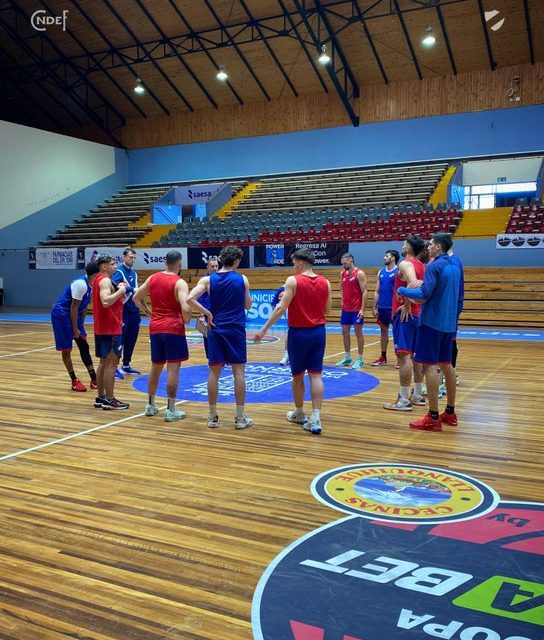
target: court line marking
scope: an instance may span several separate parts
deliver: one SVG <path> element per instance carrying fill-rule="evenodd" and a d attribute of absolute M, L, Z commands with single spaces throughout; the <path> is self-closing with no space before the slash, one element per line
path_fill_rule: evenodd
<path fill-rule="evenodd" d="M 13 357 L 21 355 L 25 355 L 31 353 L 47 350 L 55 348 L 55 345 L 50 345 L 50 346 L 34 349 L 26 351 L 13 353 L 9 354 L 0 355 L 0 358 L 4 358 Z"/>
<path fill-rule="evenodd" d="M 14 334 L 0 335 L 0 339 L 16 337 L 17 336 L 23 336 L 32 335 L 39 332 L 33 331 L 31 331 L 29 332 L 18 333 Z"/>
<path fill-rule="evenodd" d="M 325 356 L 324 360 L 325 359 L 337 357 L 340 355 L 344 355 L 344 351 L 326 356 Z M 365 348 L 368 346 L 373 346 L 380 343 L 381 341 L 379 340 L 371 343 L 366 343 L 365 341 Z M 357 350 L 357 347 L 355 347 L 350 350 L 350 352 Z"/>
<path fill-rule="evenodd" d="M 139 417 L 145 416 L 145 412 L 126 417 L 116 421 L 101 425 L 72 434 L 63 437 L 52 441 L 47 442 L 22 450 L 11 453 L 0 457 L 0 462 L 6 460 L 13 458 L 45 448 L 68 441 L 69 440 L 101 430 L 109 427 L 118 425 Z M 188 400 L 180 400 L 175 403 L 176 405 L 186 403 Z M 159 411 L 166 408 L 167 405 L 159 408 Z"/>

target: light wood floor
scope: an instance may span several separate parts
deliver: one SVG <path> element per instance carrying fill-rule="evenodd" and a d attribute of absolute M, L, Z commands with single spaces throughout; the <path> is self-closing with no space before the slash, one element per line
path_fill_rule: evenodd
<path fill-rule="evenodd" d="M 460 424 L 441 433 L 413 433 L 406 428 L 410 415 L 385 412 L 380 406 L 396 396 L 398 379 L 394 366 L 366 370 L 381 379 L 381 385 L 367 394 L 326 402 L 323 412 L 324 435 L 312 436 L 283 418 L 288 405 L 249 405 L 249 413 L 256 419 L 254 428 L 237 433 L 231 425 L 232 406 L 223 410 L 220 430 L 207 429 L 205 404 L 183 404 L 188 419 L 174 424 L 141 416 L 146 398 L 126 381 L 117 384 L 117 397 L 132 402 L 128 412 L 107 412 L 92 409 L 93 393 L 72 394 L 59 356 L 54 350 L 49 325 L 0 323 L 0 457 L 112 422 L 125 421 L 40 449 L 0 461 L 0 639 L 39 640 L 66 638 L 137 640 L 251 640 L 250 607 L 256 583 L 270 561 L 294 539 L 342 516 L 313 499 L 308 488 L 315 475 L 340 465 L 376 462 L 427 464 L 467 473 L 491 485 L 505 499 L 542 500 L 544 450 L 541 370 L 544 353 L 543 343 L 460 341 L 458 409 Z M 252 360 L 279 360 L 282 342 L 249 349 Z M 147 329 L 143 329 L 134 361 L 136 367 L 148 370 Z M 327 363 L 334 363 L 342 349 L 339 335 L 328 337 Z M 377 338 L 368 336 L 367 362 L 378 354 Z M 203 347 L 193 347 L 190 364 L 203 362 Z"/>

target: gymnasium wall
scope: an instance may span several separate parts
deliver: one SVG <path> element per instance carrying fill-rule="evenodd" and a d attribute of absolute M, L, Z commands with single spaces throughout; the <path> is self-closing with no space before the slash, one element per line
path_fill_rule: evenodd
<path fill-rule="evenodd" d="M 415 162 L 506 154 L 538 153 L 544 151 L 544 105 L 523 107 L 367 124 L 354 128 L 350 126 L 282 134 L 141 149 L 129 151 L 129 183 L 140 184 L 178 180 L 197 180 L 340 168 Z"/>
<path fill-rule="evenodd" d="M 21 248 L 30 246 L 89 210 L 126 184 L 128 163 L 125 151 L 108 146 L 6 122 L 0 121 L 0 248 Z"/>

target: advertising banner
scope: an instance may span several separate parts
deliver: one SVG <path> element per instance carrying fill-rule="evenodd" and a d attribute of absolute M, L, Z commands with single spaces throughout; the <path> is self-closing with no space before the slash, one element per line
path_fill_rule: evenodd
<path fill-rule="evenodd" d="M 299 249 L 308 249 L 313 251 L 315 255 L 315 266 L 336 266 L 341 264 L 341 256 L 348 251 L 348 242 L 319 242 L 307 243 L 301 242 L 299 243 L 277 243 L 255 246 L 254 257 L 256 267 L 291 266 L 292 262 L 291 257 L 294 252 Z"/>
<path fill-rule="evenodd" d="M 203 248 L 191 247 L 187 248 L 187 266 L 191 269 L 204 269 L 209 259 L 213 257 L 218 259 L 222 246 L 204 247 Z M 249 268 L 249 247 L 241 247 L 243 254 L 242 260 L 240 264 L 240 268 L 245 269 Z"/>
<path fill-rule="evenodd" d="M 38 247 L 29 249 L 29 269 L 69 269 L 73 270 L 78 268 L 78 251 L 77 247 L 67 248 L 62 248 Z"/>
<path fill-rule="evenodd" d="M 252 325 L 256 325 L 260 326 L 266 322 L 270 317 L 273 310 L 272 301 L 276 290 L 251 290 L 251 296 L 253 303 L 251 308 L 247 313 L 247 322 Z M 271 329 L 277 328 L 284 329 L 287 327 L 287 319 L 284 315 Z"/>
<path fill-rule="evenodd" d="M 496 236 L 496 249 L 527 249 L 544 248 L 544 233 L 537 233 L 535 234 L 502 234 Z"/>

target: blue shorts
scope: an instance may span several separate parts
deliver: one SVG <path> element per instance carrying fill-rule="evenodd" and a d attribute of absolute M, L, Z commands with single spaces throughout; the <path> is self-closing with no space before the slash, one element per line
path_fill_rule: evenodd
<path fill-rule="evenodd" d="M 72 349 L 73 333 L 71 318 L 66 315 L 61 315 L 57 314 L 53 311 L 51 315 L 51 319 L 54 333 L 56 351 L 69 351 Z M 83 318 L 79 317 L 77 325 L 82 338 L 86 339 L 87 335 L 83 325 Z"/>
<path fill-rule="evenodd" d="M 289 358 L 290 366 L 293 377 L 303 375 L 306 370 L 309 373 L 321 373 L 323 368 L 323 361 L 326 343 L 326 331 L 325 324 L 310 328 L 305 328 L 289 327 L 287 339 L 287 347 Z"/>
<path fill-rule="evenodd" d="M 454 341 L 457 332 L 443 332 L 421 324 L 418 329 L 414 356 L 414 360 L 418 362 L 430 365 L 443 364 L 450 364 L 452 359 L 453 339 Z"/>
<path fill-rule="evenodd" d="M 97 358 L 107 358 L 111 352 L 114 352 L 117 357 L 121 357 L 122 347 L 122 335 L 99 335 L 95 334 L 95 354 Z"/>
<path fill-rule="evenodd" d="M 388 328 L 392 321 L 391 312 L 392 314 L 392 308 L 381 308 L 377 307 L 377 322 L 381 327 Z"/>
<path fill-rule="evenodd" d="M 209 365 L 236 364 L 242 364 L 247 362 L 247 347 L 245 327 L 227 327 L 221 328 L 215 327 L 208 331 L 208 357 Z"/>
<path fill-rule="evenodd" d="M 151 360 L 153 364 L 164 364 L 168 362 L 181 362 L 187 360 L 189 356 L 187 343 L 185 335 L 160 333 L 156 334 L 150 334 L 151 354 Z"/>
<path fill-rule="evenodd" d="M 340 323 L 342 325 L 364 325 L 364 318 L 358 318 L 359 311 L 343 311 L 342 309 Z"/>
<path fill-rule="evenodd" d="M 405 354 L 412 355 L 415 350 L 416 338 L 418 330 L 419 317 L 413 317 L 405 322 L 400 322 L 400 309 L 395 315 L 392 322 L 393 332 L 394 349 L 396 354 Z"/>

